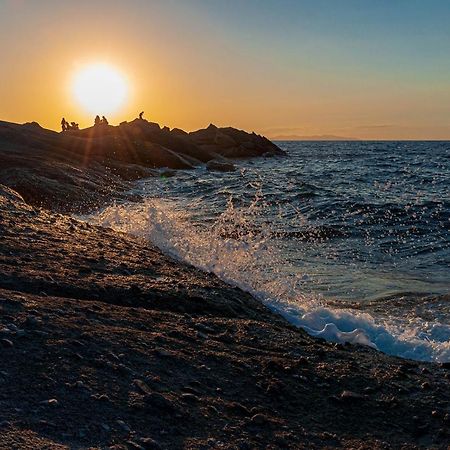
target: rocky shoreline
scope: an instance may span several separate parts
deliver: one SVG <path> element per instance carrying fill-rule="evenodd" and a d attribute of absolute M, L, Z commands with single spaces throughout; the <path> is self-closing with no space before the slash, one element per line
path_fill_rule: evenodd
<path fill-rule="evenodd" d="M 219 128 L 211 124 L 205 129 L 189 133 L 179 129 L 170 129 L 142 119 L 137 119 L 131 122 L 124 122 L 118 126 L 100 125 L 85 129 L 59 133 L 45 129 L 35 122 L 22 125 L 0 121 L 0 183 L 17 190 L 28 203 L 61 212 L 80 212 L 97 207 L 110 200 L 131 199 L 126 193 L 131 187 L 134 180 L 151 176 L 170 175 L 173 170 L 188 169 L 204 164 L 211 170 L 235 170 L 230 158 L 285 155 L 284 151 L 264 137 L 232 128 Z"/>
<path fill-rule="evenodd" d="M 134 144 L 118 156 L 120 146 L 100 145 L 101 140 L 112 140 L 117 127 L 79 132 L 96 137 L 67 136 L 28 126 L 0 123 L 0 182 L 7 186 L 0 186 L 0 449 L 280 449 L 349 448 L 366 449 L 427 448 L 446 449 L 450 442 L 450 364 L 427 364 L 390 357 L 366 347 L 334 344 L 313 338 L 272 313 L 253 297 L 220 281 L 216 277 L 170 259 L 144 240 L 81 222 L 63 213 L 98 204 L 121 194 L 130 181 L 158 167 L 155 162 L 145 164 L 132 153 L 141 145 Z M 207 129 L 193 144 L 209 154 L 208 161 L 234 157 L 254 156 L 241 146 L 222 154 L 209 148 L 212 134 L 217 148 L 224 148 L 216 129 Z M 158 129 L 163 134 L 183 135 L 181 131 Z M 79 153 L 78 148 L 90 148 L 90 153 Z M 134 142 L 128 136 L 118 143 Z M 266 153 L 258 143 L 259 155 Z M 98 186 L 109 192 L 103 196 Z"/>

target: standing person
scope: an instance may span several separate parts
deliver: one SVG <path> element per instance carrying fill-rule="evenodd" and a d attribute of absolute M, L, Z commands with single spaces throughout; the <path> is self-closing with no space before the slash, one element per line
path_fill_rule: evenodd
<path fill-rule="evenodd" d="M 141 120 L 143 120 L 144 111 L 142 111 L 141 113 L 140 111 L 139 118 Z"/>
<path fill-rule="evenodd" d="M 99 116 L 100 115 L 96 115 L 94 123 L 95 126 L 97 126 L 101 124 L 101 120 Z"/>
<path fill-rule="evenodd" d="M 108 125 L 109 123 L 105 116 L 102 116 L 102 120 L 101 123 L 105 125 Z"/>
<path fill-rule="evenodd" d="M 61 121 L 61 125 L 62 129 L 63 132 L 67 130 L 68 121 L 67 123 L 64 117 L 63 117 Z"/>

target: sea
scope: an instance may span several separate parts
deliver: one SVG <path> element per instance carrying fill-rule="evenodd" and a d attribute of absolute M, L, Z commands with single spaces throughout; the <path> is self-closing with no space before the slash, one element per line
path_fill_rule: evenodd
<path fill-rule="evenodd" d="M 251 293 L 273 311 L 312 335 L 336 342 L 366 345 L 388 354 L 413 360 L 450 362 L 450 142 L 368 142 L 363 141 L 307 142 L 276 142 L 288 155 L 235 160 L 234 172 L 211 172 L 204 167 L 172 173 L 162 170 L 158 176 L 139 181 L 133 191 L 142 197 L 144 201 L 113 204 L 89 217 L 90 222 L 143 237 L 174 258 L 215 274 L 226 282 Z"/>

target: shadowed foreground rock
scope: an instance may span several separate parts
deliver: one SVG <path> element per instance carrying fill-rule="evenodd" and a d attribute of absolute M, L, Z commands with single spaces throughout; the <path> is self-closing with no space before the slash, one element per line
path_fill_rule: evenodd
<path fill-rule="evenodd" d="M 363 347 L 340 346 L 313 339 L 270 312 L 248 294 L 224 284 L 215 277 L 174 261 L 139 239 L 83 223 L 72 218 L 27 206 L 14 191 L 1 187 L 0 192 L 0 449 L 179 449 L 220 449 L 354 448 L 365 449 L 408 448 L 446 448 L 449 442 L 450 367 L 424 364 L 392 358 Z"/>

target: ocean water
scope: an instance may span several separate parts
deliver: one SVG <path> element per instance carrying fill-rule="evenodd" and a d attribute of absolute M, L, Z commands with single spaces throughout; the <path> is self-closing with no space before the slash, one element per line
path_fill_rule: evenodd
<path fill-rule="evenodd" d="M 450 361 L 450 142 L 277 142 L 287 153 L 288 157 L 245 159 L 236 162 L 237 171 L 228 173 L 209 172 L 203 167 L 190 171 L 178 171 L 174 177 L 157 177 L 140 181 L 134 191 L 144 196 L 144 202 L 112 205 L 87 219 L 92 222 L 147 238 L 171 256 L 216 274 L 225 281 L 252 293 L 272 309 L 311 334 L 334 341 L 364 344 L 395 356 L 428 361 Z"/>

